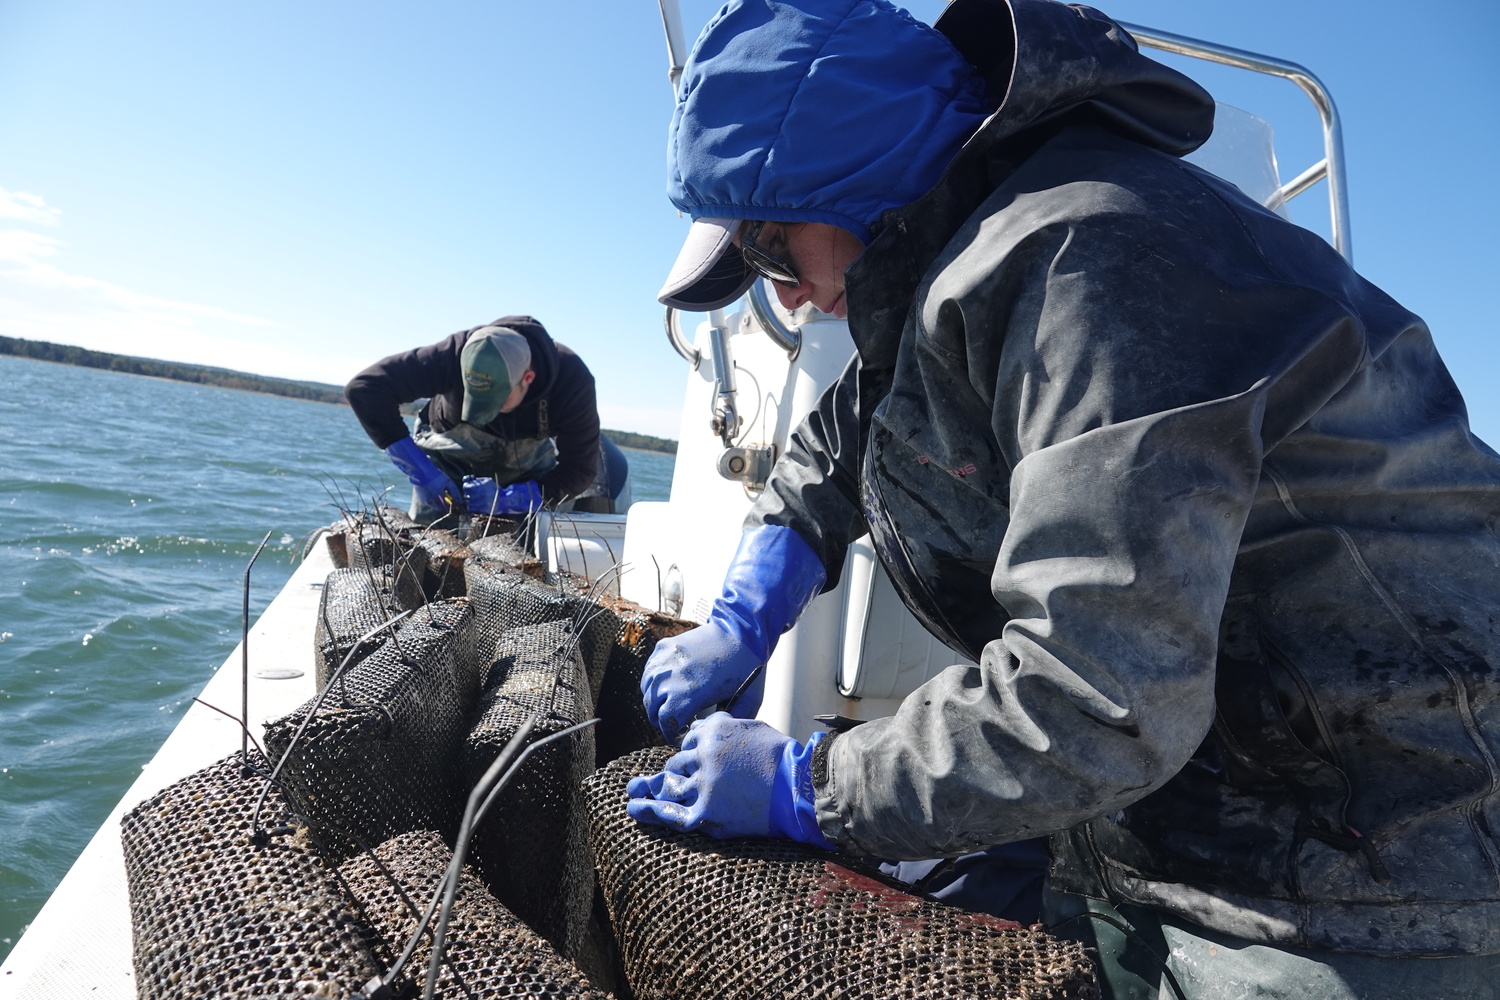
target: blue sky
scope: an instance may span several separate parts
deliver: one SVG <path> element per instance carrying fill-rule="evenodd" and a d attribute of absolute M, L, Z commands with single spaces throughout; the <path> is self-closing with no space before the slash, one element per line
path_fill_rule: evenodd
<path fill-rule="evenodd" d="M 682 365 L 665 342 L 654 294 L 687 227 L 664 198 L 664 135 L 671 108 L 661 27 L 654 0 L 459 0 L 418 5 L 377 0 L 4 0 L 0 5 L 0 334 L 339 383 L 370 361 L 511 312 L 532 312 L 596 371 L 605 426 L 676 436 Z M 1476 431 L 1500 445 L 1500 345 L 1494 313 L 1500 160 L 1500 6 L 1489 0 L 1423 5 L 1387 0 L 1123 0 L 1099 5 L 1115 17 L 1304 62 L 1328 84 L 1344 116 L 1356 262 L 1363 273 L 1426 319 L 1469 400 Z M 1218 95 L 1273 121 L 1284 178 L 1318 158 L 1316 114 L 1292 85 L 1211 68 L 1193 72 Z M 690 38 L 718 5 L 682 0 Z M 1326 230 L 1314 190 L 1294 211 L 1299 221 Z M 926 0 L 910 8 L 930 21 L 944 5 Z"/>

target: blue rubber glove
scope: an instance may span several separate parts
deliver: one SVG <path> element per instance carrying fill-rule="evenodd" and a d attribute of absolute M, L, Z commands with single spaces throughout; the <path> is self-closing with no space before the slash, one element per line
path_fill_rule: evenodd
<path fill-rule="evenodd" d="M 821 589 L 827 576 L 818 557 L 796 531 L 782 526 L 764 525 L 746 531 L 726 576 L 721 596 L 716 600 L 705 625 L 659 642 L 643 670 L 641 689 L 647 718 L 670 740 L 675 738 L 701 711 L 735 698 L 725 709 L 738 718 L 753 717 L 759 707 L 764 687 L 764 675 L 757 676 L 737 699 L 733 695 L 767 662 L 781 634 L 791 627 Z"/>
<path fill-rule="evenodd" d="M 488 514 L 498 511 L 498 487 L 494 479 L 490 477 L 465 476 L 462 485 L 464 500 L 469 512 L 476 514 Z"/>
<path fill-rule="evenodd" d="M 463 483 L 463 496 L 469 512 L 476 514 L 499 515 L 526 514 L 542 506 L 542 494 L 538 484 L 530 480 L 501 488 L 492 477 L 465 476 Z"/>
<path fill-rule="evenodd" d="M 450 478 L 439 469 L 409 435 L 396 442 L 384 450 L 395 466 L 406 476 L 412 485 L 419 501 L 425 506 L 440 509 L 463 509 L 463 497 Z"/>
<path fill-rule="evenodd" d="M 509 515 L 530 513 L 542 507 L 543 499 L 540 485 L 533 481 L 523 481 L 499 488 L 497 502 L 493 510 L 494 514 Z"/>
<path fill-rule="evenodd" d="M 735 837 L 782 838 L 833 850 L 816 823 L 810 767 L 813 749 L 824 734 L 815 734 L 805 746 L 760 721 L 736 719 L 720 711 L 694 723 L 683 740 L 682 750 L 667 761 L 661 773 L 633 778 L 627 786 L 627 813 L 638 822 L 724 839 Z"/>

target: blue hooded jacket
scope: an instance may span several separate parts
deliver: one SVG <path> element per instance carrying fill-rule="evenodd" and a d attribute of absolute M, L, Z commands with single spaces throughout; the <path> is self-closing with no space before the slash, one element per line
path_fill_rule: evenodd
<path fill-rule="evenodd" d="M 783 222 L 820 222 L 840 226 L 868 243 L 869 229 L 883 211 L 911 203 L 935 185 L 953 157 L 993 110 L 985 98 L 984 82 L 945 36 L 885 0 L 731 0 L 702 31 L 685 67 L 669 137 L 669 198 L 693 218 L 752 218 Z"/>

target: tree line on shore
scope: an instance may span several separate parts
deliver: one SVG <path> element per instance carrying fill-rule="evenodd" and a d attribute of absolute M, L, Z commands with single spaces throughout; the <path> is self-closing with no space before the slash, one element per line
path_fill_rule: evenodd
<path fill-rule="evenodd" d="M 276 378 L 220 368 L 101 352 L 69 345 L 0 336 L 0 354 L 220 387 L 283 396 L 346 406 L 342 387 L 324 383 Z M 606 434 L 619 446 L 676 454 L 676 441 L 632 432 L 605 430 Z"/>

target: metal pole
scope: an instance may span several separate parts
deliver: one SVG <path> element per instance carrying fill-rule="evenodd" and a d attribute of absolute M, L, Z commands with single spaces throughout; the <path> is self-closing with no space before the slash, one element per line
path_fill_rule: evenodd
<path fill-rule="evenodd" d="M 242 768 L 249 768 L 248 755 L 249 734 L 248 723 L 249 673 L 248 644 L 250 605 L 250 579 L 253 566 L 266 545 L 274 528 L 268 531 L 245 568 L 243 586 L 242 619 L 242 726 Z"/>
<path fill-rule="evenodd" d="M 669 82 L 673 89 L 675 95 L 677 83 L 683 70 L 687 49 L 678 0 L 659 0 L 659 4 L 667 43 L 669 62 Z"/>

